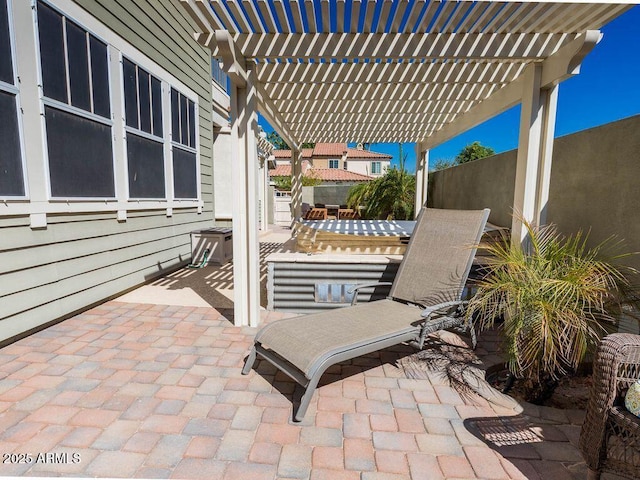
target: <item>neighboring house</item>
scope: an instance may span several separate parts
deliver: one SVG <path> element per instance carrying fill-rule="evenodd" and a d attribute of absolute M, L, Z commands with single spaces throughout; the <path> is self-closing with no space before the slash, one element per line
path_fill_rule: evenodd
<path fill-rule="evenodd" d="M 337 184 L 352 184 L 370 181 L 375 179 L 373 177 L 345 170 L 333 168 L 317 168 L 311 164 L 308 160 L 303 160 L 302 165 L 302 172 L 304 176 L 314 178 L 320 180 L 322 185 Z M 272 179 L 275 177 L 291 177 L 291 164 L 277 164 L 275 168 L 269 170 L 269 175 Z"/>
<path fill-rule="evenodd" d="M 390 155 L 364 150 L 359 143 L 357 148 L 349 148 L 346 143 L 317 143 L 313 149 L 309 148 L 302 149 L 302 154 L 303 160 L 308 160 L 315 169 L 334 169 L 343 170 L 371 177 L 381 177 L 390 166 L 392 157 Z M 290 163 L 291 159 L 291 150 L 273 150 L 277 163 Z"/>
<path fill-rule="evenodd" d="M 100 1 L 82 0 L 0 0 L 0 237 L 0 343 L 67 316 L 123 292 L 190 260 L 190 231 L 214 225 L 211 118 L 224 117 L 225 106 L 213 112 L 210 52 L 193 40 L 196 27 L 179 2 L 143 0 Z"/>

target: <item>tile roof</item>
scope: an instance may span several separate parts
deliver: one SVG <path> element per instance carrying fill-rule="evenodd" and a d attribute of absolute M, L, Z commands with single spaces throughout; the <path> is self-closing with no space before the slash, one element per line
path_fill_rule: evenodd
<path fill-rule="evenodd" d="M 291 150 L 287 149 L 280 150 L 273 150 L 273 154 L 275 158 L 280 159 L 291 159 Z M 303 158 L 311 158 L 313 154 L 313 149 L 309 148 L 302 148 L 302 154 Z"/>
<path fill-rule="evenodd" d="M 375 180 L 374 178 L 369 176 L 341 169 L 317 168 L 310 167 L 306 161 L 306 169 L 303 163 L 303 171 L 306 176 L 312 176 L 320 179 L 323 181 L 347 181 L 358 182 Z M 291 165 L 281 164 L 282 165 L 277 165 L 275 169 L 269 169 L 269 176 L 291 176 Z"/>
<path fill-rule="evenodd" d="M 324 181 L 370 181 L 375 179 L 369 176 L 346 170 L 333 168 L 334 169 L 326 168 L 312 168 L 311 171 L 313 175 L 320 178 Z"/>
<path fill-rule="evenodd" d="M 351 160 L 355 159 L 364 158 L 368 158 L 391 159 L 392 157 L 391 155 L 375 152 L 367 150 L 362 150 L 351 148 L 347 148 L 347 158 Z"/>
<path fill-rule="evenodd" d="M 315 156 L 324 156 L 341 157 L 346 151 L 348 159 L 374 158 L 385 159 L 392 159 L 391 155 L 365 150 L 359 150 L 355 148 L 348 148 L 346 143 L 317 143 L 313 149 L 309 148 L 302 148 L 302 154 L 303 158 L 311 158 Z M 273 150 L 273 155 L 278 159 L 291 159 L 291 150 Z"/>
<path fill-rule="evenodd" d="M 291 164 L 278 164 L 275 169 L 269 169 L 269 176 L 291 176 Z M 302 164 L 302 171 L 304 175 L 311 167 L 309 161 L 305 160 Z"/>
<path fill-rule="evenodd" d="M 347 149 L 347 143 L 316 143 L 313 153 L 314 156 L 342 156 Z"/>

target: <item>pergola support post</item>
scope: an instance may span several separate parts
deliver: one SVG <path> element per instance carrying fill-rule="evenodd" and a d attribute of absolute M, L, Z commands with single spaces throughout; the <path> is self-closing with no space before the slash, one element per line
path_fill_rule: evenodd
<path fill-rule="evenodd" d="M 234 192 L 232 217 L 234 258 L 233 263 L 234 285 L 234 325 L 239 326 L 257 326 L 260 319 L 260 295 L 258 221 L 256 207 L 258 203 L 257 138 L 258 133 L 257 112 L 256 75 L 254 71 L 249 69 L 244 87 L 232 82 L 230 100 L 231 108 L 232 156 L 237 162 L 237 167 L 233 169 L 232 178 Z"/>
<path fill-rule="evenodd" d="M 260 214 L 259 228 L 263 232 L 268 231 L 269 199 L 268 200 L 269 184 L 269 176 L 267 163 L 268 159 L 265 157 L 260 160 L 259 176 L 260 182 L 259 196 Z"/>
<path fill-rule="evenodd" d="M 302 214 L 302 151 L 292 146 L 292 171 L 291 194 L 291 211 L 293 219 L 292 227 Z"/>
<path fill-rule="evenodd" d="M 422 206 L 426 204 L 428 192 L 428 177 L 429 155 L 429 150 L 422 148 L 419 142 L 416 145 L 416 183 L 415 202 L 414 215 L 417 216 Z"/>
<path fill-rule="evenodd" d="M 552 85 L 546 89 L 542 89 L 542 66 L 533 64 L 526 68 L 524 76 L 521 114 L 514 197 L 514 216 L 512 222 L 511 237 L 513 243 L 522 243 L 527 239 L 527 233 L 522 220 L 539 225 L 541 221 L 546 221 L 546 209 L 549 189 L 557 99 L 557 85 Z"/>

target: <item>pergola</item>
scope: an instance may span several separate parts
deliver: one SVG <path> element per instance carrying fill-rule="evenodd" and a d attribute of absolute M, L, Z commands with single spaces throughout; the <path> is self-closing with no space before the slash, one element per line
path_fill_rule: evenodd
<path fill-rule="evenodd" d="M 233 170 L 234 199 L 233 222 L 235 324 L 256 326 L 259 320 L 259 255 L 257 205 L 257 112 L 261 113 L 292 148 L 293 162 L 292 207 L 296 218 L 301 212 L 301 142 L 416 142 L 417 206 L 426 202 L 428 150 L 520 103 L 521 116 L 513 208 L 530 221 L 544 222 L 548 193 L 559 82 L 579 73 L 581 61 L 601 39 L 600 28 L 639 1 L 635 0 L 602 1 L 362 0 L 181 0 L 200 31 L 195 37 L 220 60 L 231 81 L 232 154 L 238 165 Z M 526 235 L 521 223 L 513 221 L 512 238 L 519 242 Z"/>

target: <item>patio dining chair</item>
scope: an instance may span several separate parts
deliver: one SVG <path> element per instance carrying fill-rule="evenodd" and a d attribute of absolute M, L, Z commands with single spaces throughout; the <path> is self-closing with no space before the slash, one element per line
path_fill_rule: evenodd
<path fill-rule="evenodd" d="M 307 220 L 326 220 L 328 215 L 327 214 L 327 209 L 325 208 L 321 208 L 315 207 L 311 209 L 306 213 L 304 218 Z"/>
<path fill-rule="evenodd" d="M 420 349 L 424 344 L 427 335 L 436 331 L 453 327 L 468 327 L 475 348 L 475 333 L 471 325 L 465 325 L 462 293 L 490 210 L 472 211 L 440 210 L 423 208 L 418 219 L 387 299 L 357 304 L 357 290 L 352 306 L 277 321 L 263 327 L 256 335 L 253 347 L 241 372 L 248 375 L 258 355 L 267 360 L 303 386 L 305 391 L 293 419 L 298 421 L 303 419 L 319 380 L 327 368 L 337 363 L 402 343 L 407 342 Z M 379 284 L 358 285 L 355 290 L 374 286 Z"/>

